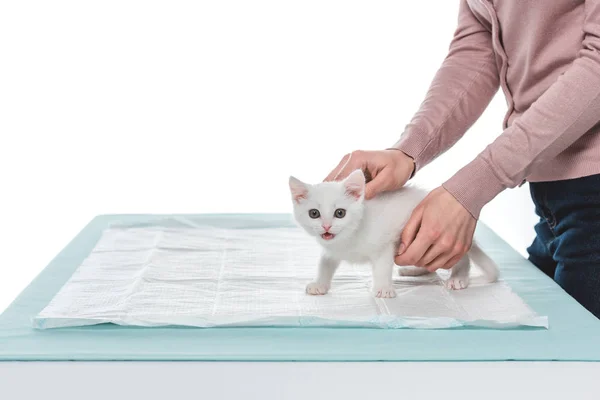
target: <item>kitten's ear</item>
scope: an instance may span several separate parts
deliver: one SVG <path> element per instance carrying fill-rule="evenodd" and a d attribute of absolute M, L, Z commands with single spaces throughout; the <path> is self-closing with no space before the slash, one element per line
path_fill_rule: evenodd
<path fill-rule="evenodd" d="M 346 195 L 359 199 L 364 193 L 366 183 L 365 176 L 362 170 L 359 169 L 352 172 L 344 181 L 344 186 L 346 190 Z"/>
<path fill-rule="evenodd" d="M 296 178 L 290 175 L 289 182 L 290 189 L 292 196 L 293 200 L 298 203 L 306 198 L 308 193 L 308 185 L 304 183 Z"/>

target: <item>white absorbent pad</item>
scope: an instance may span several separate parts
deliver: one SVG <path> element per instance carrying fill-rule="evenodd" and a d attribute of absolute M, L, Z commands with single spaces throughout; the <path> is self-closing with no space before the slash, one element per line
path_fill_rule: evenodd
<path fill-rule="evenodd" d="M 91 253 L 51 301 L 34 319 L 34 326 L 38 329 L 111 323 L 123 325 L 152 326 L 174 325 L 200 327 L 233 326 L 329 326 L 391 328 L 448 328 L 468 325 L 491 327 L 537 326 L 547 328 L 547 318 L 535 314 L 503 280 L 493 284 L 474 284 L 462 291 L 450 291 L 443 286 L 443 276 L 399 277 L 396 270 L 393 276 L 398 297 L 391 299 L 376 299 L 371 292 L 371 270 L 369 266 L 342 264 L 336 273 L 329 295 L 312 296 L 305 293 L 305 285 L 314 279 L 320 250 L 317 243 L 298 228 L 226 229 L 204 226 L 191 226 L 170 222 L 148 226 L 117 226 L 107 229 Z"/>

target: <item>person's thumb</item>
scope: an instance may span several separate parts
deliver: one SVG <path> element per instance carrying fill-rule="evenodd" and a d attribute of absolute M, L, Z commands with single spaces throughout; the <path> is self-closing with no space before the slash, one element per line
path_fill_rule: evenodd
<path fill-rule="evenodd" d="M 415 239 L 419 230 L 421 224 L 422 214 L 422 209 L 420 208 L 415 209 L 404 228 L 401 235 L 399 248 L 398 249 L 398 255 L 402 255 Z"/>

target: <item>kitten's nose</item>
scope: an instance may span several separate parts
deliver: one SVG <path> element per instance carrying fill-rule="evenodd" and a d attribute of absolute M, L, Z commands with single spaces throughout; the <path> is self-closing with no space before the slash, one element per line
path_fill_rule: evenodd
<path fill-rule="evenodd" d="M 326 232 L 330 230 L 329 229 L 331 228 L 331 225 L 322 225 L 323 228 Z"/>

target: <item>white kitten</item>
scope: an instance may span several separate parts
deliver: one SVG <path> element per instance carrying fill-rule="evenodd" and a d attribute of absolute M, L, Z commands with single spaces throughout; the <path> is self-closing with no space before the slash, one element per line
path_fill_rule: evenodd
<path fill-rule="evenodd" d="M 396 296 L 392 281 L 394 259 L 402 231 L 413 210 L 427 194 L 424 190 L 411 186 L 406 186 L 398 191 L 383 193 L 370 200 L 364 200 L 365 176 L 361 170 L 356 170 L 341 182 L 326 182 L 310 185 L 290 176 L 289 182 L 294 208 L 295 219 L 311 236 L 315 237 L 323 249 L 316 280 L 307 285 L 306 292 L 315 295 L 322 295 L 328 293 L 334 273 L 341 261 L 359 264 L 368 263 L 372 265 L 373 273 L 373 291 L 376 297 L 390 298 Z M 495 282 L 498 277 L 498 270 L 494 262 L 474 243 L 470 250 L 452 269 L 450 277 L 444 284 L 450 289 L 462 289 L 467 287 L 469 283 L 470 257 L 484 270 L 486 282 Z M 399 274 L 416 276 L 429 273 L 425 268 L 413 267 L 402 267 Z"/>

